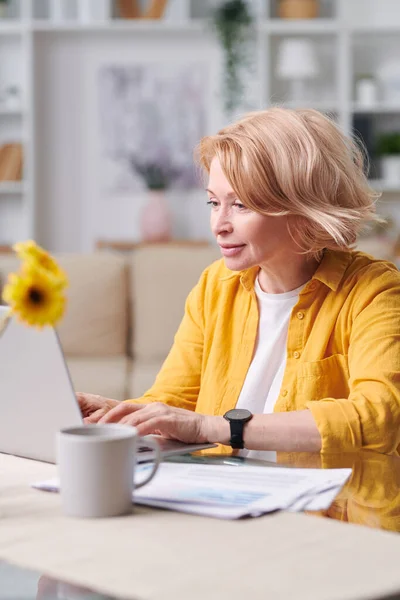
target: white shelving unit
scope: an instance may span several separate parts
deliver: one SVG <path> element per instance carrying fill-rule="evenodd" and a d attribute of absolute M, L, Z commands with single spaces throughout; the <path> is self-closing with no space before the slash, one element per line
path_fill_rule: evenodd
<path fill-rule="evenodd" d="M 23 6 L 24 0 L 9 2 L 9 18 L 0 19 L 0 145 L 17 142 L 22 144 L 24 157 L 23 179 L 19 181 L 0 181 L 0 243 L 10 244 L 19 239 L 31 237 L 34 231 L 34 193 L 33 182 L 31 178 L 32 166 L 32 149 L 34 141 L 30 124 L 30 98 L 32 93 L 30 75 L 30 63 L 32 51 L 31 40 L 32 33 L 26 19 L 26 10 L 28 3 Z M 5 89 L 12 88 L 18 88 L 19 96 L 11 105 L 3 99 Z"/>
<path fill-rule="evenodd" d="M 48 149 L 36 124 L 36 119 L 45 70 L 50 61 L 44 67 L 40 62 L 43 53 L 69 36 L 78 44 L 105 37 L 105 51 L 115 58 L 115 47 L 129 36 L 146 49 L 151 40 L 163 39 L 167 43 L 181 44 L 181 55 L 190 55 L 191 45 L 197 41 L 206 39 L 208 43 L 217 45 L 209 25 L 198 11 L 207 9 L 207 0 L 187 0 L 186 16 L 190 17 L 190 6 L 199 18 L 184 18 L 183 0 L 169 0 L 177 5 L 177 19 L 155 21 L 110 19 L 104 21 L 80 22 L 73 12 L 80 0 L 69 0 L 71 14 L 64 21 L 52 20 L 49 15 L 50 0 L 10 0 L 9 18 L 0 19 L 0 87 L 17 84 L 21 90 L 21 108 L 0 107 L 0 144 L 10 139 L 21 140 L 24 145 L 24 177 L 22 182 L 0 182 L 0 244 L 14 243 L 17 239 L 35 237 L 40 243 L 43 229 L 40 225 L 53 198 L 44 179 L 37 177 L 38 160 L 44 155 L 58 152 L 58 147 Z M 321 18 L 310 20 L 284 20 L 277 17 L 277 0 L 248 0 L 256 15 L 255 53 L 254 57 L 257 73 L 257 94 L 252 107 L 259 108 L 280 104 L 293 107 L 297 105 L 290 97 L 288 85 L 276 77 L 277 49 L 284 38 L 305 37 L 313 41 L 320 66 L 320 74 L 309 88 L 309 97 L 301 104 L 332 114 L 347 133 L 351 133 L 355 124 L 371 122 L 374 135 L 377 131 L 400 130 L 400 102 L 390 103 L 382 99 L 368 108 L 357 104 L 354 93 L 354 83 L 357 75 L 376 68 L 380 45 L 386 50 L 389 43 L 392 54 L 400 60 L 400 3 L 396 0 L 372 0 L 366 3 L 361 0 L 320 0 Z M 381 192 L 400 196 L 400 187 L 381 181 L 379 171 L 374 168 L 372 184 Z M 81 93 L 77 87 L 73 94 Z"/>

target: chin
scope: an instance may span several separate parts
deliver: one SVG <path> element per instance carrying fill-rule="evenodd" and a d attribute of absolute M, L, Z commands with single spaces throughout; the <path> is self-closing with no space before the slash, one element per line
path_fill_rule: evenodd
<path fill-rule="evenodd" d="M 242 271 L 250 268 L 254 266 L 255 266 L 254 263 L 248 260 L 232 257 L 223 257 L 226 266 L 229 270 L 234 271 Z"/>

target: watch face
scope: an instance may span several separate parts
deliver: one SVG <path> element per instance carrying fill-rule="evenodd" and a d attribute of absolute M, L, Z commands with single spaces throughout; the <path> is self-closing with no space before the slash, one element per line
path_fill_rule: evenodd
<path fill-rule="evenodd" d="M 227 412 L 224 416 L 228 419 L 237 420 L 246 420 L 251 418 L 253 414 L 249 411 L 245 409 L 232 409 Z"/>

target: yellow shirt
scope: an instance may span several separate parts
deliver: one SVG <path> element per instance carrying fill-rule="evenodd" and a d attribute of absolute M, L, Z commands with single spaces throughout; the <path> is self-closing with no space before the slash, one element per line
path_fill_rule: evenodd
<path fill-rule="evenodd" d="M 358 251 L 327 251 L 313 277 L 302 290 L 290 318 L 287 343 L 287 362 L 280 393 L 273 411 L 278 412 L 310 409 L 322 438 L 322 452 L 343 452 L 366 448 L 385 453 L 400 451 L 400 272 L 390 263 L 374 259 Z M 169 354 L 154 384 L 143 397 L 129 402 L 147 402 L 156 401 L 210 415 L 221 415 L 235 406 L 253 356 L 258 328 L 258 308 L 254 288 L 258 267 L 240 272 L 231 272 L 221 259 L 208 267 L 188 297 L 184 316 Z M 221 447 L 220 452 L 231 451 L 228 447 Z"/>

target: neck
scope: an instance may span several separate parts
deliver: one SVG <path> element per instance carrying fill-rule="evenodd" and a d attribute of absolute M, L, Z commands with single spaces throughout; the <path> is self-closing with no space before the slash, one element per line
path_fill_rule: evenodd
<path fill-rule="evenodd" d="M 264 292 L 273 294 L 284 293 L 296 289 L 310 280 L 319 266 L 320 260 L 305 255 L 293 254 L 285 260 L 285 262 L 278 265 L 265 264 L 261 264 L 258 276 L 259 283 L 261 288 Z"/>

